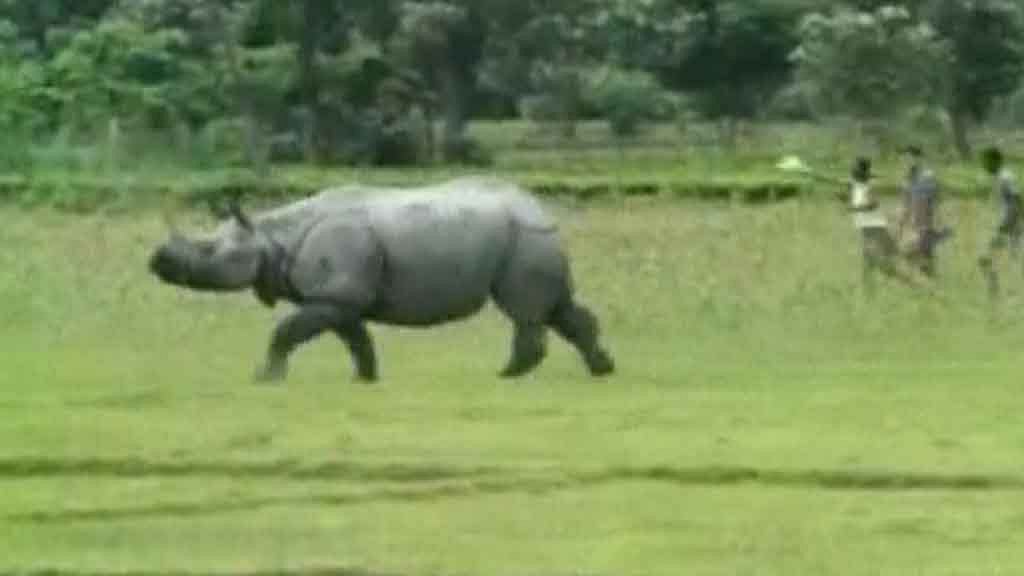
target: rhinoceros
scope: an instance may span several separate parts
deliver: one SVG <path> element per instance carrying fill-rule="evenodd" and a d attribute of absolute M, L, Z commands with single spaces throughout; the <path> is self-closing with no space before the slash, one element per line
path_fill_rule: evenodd
<path fill-rule="evenodd" d="M 544 360 L 549 326 L 577 349 L 592 377 L 605 376 L 615 371 L 614 362 L 599 341 L 599 324 L 594 314 L 575 297 L 569 262 L 555 220 L 534 196 L 516 184 L 495 178 L 462 178 L 420 187 L 376 188 L 356 185 L 326 189 L 310 197 L 249 216 L 235 201 L 214 232 L 189 239 L 173 228 L 169 240 L 153 250 L 148 269 L 166 284 L 199 291 L 230 292 L 249 290 L 268 308 L 283 300 L 296 308 L 274 328 L 265 359 L 253 377 L 260 382 L 278 382 L 286 378 L 289 356 L 300 346 L 325 333 L 333 333 L 348 346 L 358 381 L 371 382 L 378 380 L 377 356 L 367 324 L 425 328 L 470 318 L 492 300 L 513 325 L 512 352 L 499 378 L 516 378 L 533 370 Z"/>

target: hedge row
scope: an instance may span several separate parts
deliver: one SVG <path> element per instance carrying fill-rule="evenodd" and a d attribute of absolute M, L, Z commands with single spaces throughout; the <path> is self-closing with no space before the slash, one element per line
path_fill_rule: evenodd
<path fill-rule="evenodd" d="M 375 177 L 373 173 L 336 175 L 328 172 L 278 173 L 263 176 L 244 172 L 227 172 L 171 176 L 129 177 L 112 177 L 73 175 L 34 177 L 0 176 L 0 202 L 31 206 L 45 205 L 72 211 L 90 211 L 104 206 L 168 200 L 188 205 L 200 205 L 234 196 L 257 202 L 278 202 L 307 196 L 327 187 L 359 182 L 404 185 L 438 181 L 449 175 L 408 174 L 402 175 L 393 173 Z M 660 196 L 684 199 L 754 203 L 778 202 L 807 195 L 826 195 L 835 190 L 802 180 L 771 176 L 749 176 L 713 179 L 681 178 L 657 178 L 578 177 L 541 174 L 537 175 L 509 176 L 541 196 L 585 200 L 613 196 L 629 197 Z M 943 183 L 946 195 L 960 197 L 975 196 L 984 190 L 973 183 Z M 898 193 L 898 186 L 880 185 L 879 194 L 888 195 Z"/>

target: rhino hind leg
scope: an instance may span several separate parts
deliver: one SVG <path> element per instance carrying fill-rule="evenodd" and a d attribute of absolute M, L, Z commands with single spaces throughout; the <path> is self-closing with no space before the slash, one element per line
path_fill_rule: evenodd
<path fill-rule="evenodd" d="M 614 372 L 614 362 L 609 354 L 601 345 L 599 339 L 600 334 L 599 323 L 595 315 L 583 305 L 575 302 L 570 298 L 557 307 L 551 317 L 551 325 L 559 335 L 570 343 L 578 350 L 592 375 L 597 376 L 604 376 Z"/>
<path fill-rule="evenodd" d="M 520 323 L 515 325 L 511 356 L 506 366 L 499 375 L 504 378 L 516 378 L 524 375 L 536 368 L 543 360 L 546 355 L 546 331 L 543 325 Z"/>
<path fill-rule="evenodd" d="M 548 322 L 548 318 L 563 288 L 562 282 L 558 275 L 539 274 L 521 261 L 514 260 L 495 287 L 492 296 L 497 306 L 512 323 L 514 327 L 511 356 L 506 366 L 499 374 L 505 378 L 514 378 L 524 375 L 537 367 L 545 359 Z"/>
<path fill-rule="evenodd" d="M 601 376 L 614 372 L 614 364 L 610 356 L 600 345 L 598 321 L 592 312 L 574 300 L 569 266 L 555 235 L 546 233 L 524 233 L 517 238 L 516 251 L 511 255 L 504 273 L 496 285 L 493 296 L 499 307 L 515 325 L 515 332 L 512 358 L 502 375 L 521 375 L 535 368 L 545 358 L 546 332 L 549 326 L 578 350 L 592 375 Z"/>
<path fill-rule="evenodd" d="M 355 364 L 357 378 L 365 382 L 375 382 L 378 378 L 378 372 L 376 356 L 372 339 L 366 325 L 362 322 L 352 322 L 345 326 L 335 328 L 335 333 L 346 343 Z"/>

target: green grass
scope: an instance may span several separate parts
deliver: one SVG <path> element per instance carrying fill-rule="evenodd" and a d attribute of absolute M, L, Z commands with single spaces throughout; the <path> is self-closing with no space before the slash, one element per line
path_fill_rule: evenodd
<path fill-rule="evenodd" d="M 959 235 L 941 254 L 946 305 L 889 285 L 870 302 L 860 293 L 857 236 L 839 207 L 807 200 L 764 207 L 696 204 L 645 198 L 558 206 L 582 299 L 598 313 L 621 371 L 609 380 L 591 381 L 570 349 L 552 336 L 549 360 L 521 383 L 497 380 L 509 343 L 508 327 L 492 307 L 471 321 L 425 332 L 374 328 L 384 381 L 371 388 L 354 383 L 345 349 L 327 337 L 300 351 L 286 386 L 260 387 L 249 382 L 274 320 L 286 311 L 261 309 L 251 296 L 215 297 L 175 292 L 146 276 L 146 255 L 163 234 L 158 216 L 148 211 L 75 217 L 50 210 L 0 209 L 0 350 L 0 572 L 60 569 L 72 573 L 311 573 L 315 570 L 378 574 L 1014 574 L 1024 562 L 1024 428 L 1019 424 L 1024 272 L 1018 264 L 999 318 L 989 314 L 973 263 L 991 224 L 987 205 L 954 201 L 947 208 Z"/>

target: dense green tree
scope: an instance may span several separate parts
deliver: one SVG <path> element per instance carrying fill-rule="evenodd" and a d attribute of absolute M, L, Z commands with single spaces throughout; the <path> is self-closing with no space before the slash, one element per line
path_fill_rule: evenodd
<path fill-rule="evenodd" d="M 31 51 L 46 55 L 50 55 L 59 48 L 60 41 L 75 31 L 94 26 L 118 0 L 0 0 L 0 19 L 9 21 L 16 27 L 19 37 Z"/>
<path fill-rule="evenodd" d="M 515 40 L 521 47 L 516 53 L 519 58 L 519 88 L 526 113 L 535 121 L 556 123 L 565 137 L 574 137 L 577 120 L 585 114 L 586 102 L 585 86 L 588 69 L 592 64 L 586 53 L 586 36 L 578 15 L 559 13 L 538 15 L 523 26 Z"/>
<path fill-rule="evenodd" d="M 141 120 L 153 126 L 166 125 L 176 112 L 191 104 L 187 98 L 177 99 L 176 89 L 180 84 L 188 82 L 182 59 L 174 57 L 176 49 L 183 41 L 183 37 L 174 30 L 167 29 L 150 32 L 137 23 L 124 19 L 105 20 L 94 28 L 84 29 L 74 34 L 66 46 L 55 55 L 49 67 L 49 96 L 58 104 L 63 121 L 80 128 L 93 128 L 114 115 L 133 120 Z"/>
<path fill-rule="evenodd" d="M 863 122 L 888 121 L 915 105 L 940 103 L 944 92 L 944 71 L 949 60 L 947 48 L 933 28 L 913 19 L 908 10 L 886 6 L 871 12 L 860 12 L 845 8 L 838 8 L 827 14 L 815 13 L 805 19 L 801 28 L 801 43 L 793 55 L 798 67 L 797 80 L 809 90 L 817 104 L 824 113 L 852 115 Z"/>
<path fill-rule="evenodd" d="M 472 2 L 460 3 L 435 1 L 431 2 L 408 2 L 404 4 L 395 49 L 401 62 L 413 69 L 438 98 L 443 109 L 442 149 L 446 159 L 459 160 L 468 154 L 465 127 L 469 117 L 471 99 L 477 84 L 479 68 L 487 36 L 487 25 L 479 6 Z"/>
<path fill-rule="evenodd" d="M 1024 5 L 1015 0 L 932 0 L 926 8 L 928 19 L 950 45 L 952 56 L 947 69 L 949 93 L 946 104 L 953 127 L 956 147 L 965 158 L 970 155 L 971 148 L 968 137 L 968 124 L 986 120 L 996 100 L 1013 93 L 1020 84 L 1024 68 Z"/>
<path fill-rule="evenodd" d="M 653 74 L 640 70 L 629 70 L 616 67 L 605 67 L 594 69 L 589 76 L 586 89 L 593 108 L 606 118 L 614 135 L 621 138 L 635 135 L 644 122 L 670 117 L 674 108 L 672 99 Z"/>
<path fill-rule="evenodd" d="M 43 125 L 45 118 L 44 110 L 39 106 L 39 97 L 44 85 L 42 67 L 35 61 L 25 58 L 19 44 L 17 30 L 12 22 L 0 20 L 0 168 L 18 167 L 28 161 L 25 139 L 31 136 L 34 131 Z"/>
<path fill-rule="evenodd" d="M 693 14 L 689 20 L 687 40 L 681 61 L 667 70 L 668 85 L 686 90 L 695 95 L 695 103 L 706 117 L 730 120 L 755 118 L 765 103 L 791 79 L 792 65 L 789 56 L 798 42 L 798 14 L 792 5 L 774 0 L 703 0 L 692 3 Z"/>
<path fill-rule="evenodd" d="M 239 145 L 251 161 L 272 151 L 274 157 L 325 162 L 410 162 L 433 157 L 434 125 L 441 125 L 442 158 L 461 161 L 475 154 L 465 128 L 471 117 L 519 115 L 557 123 L 570 135 L 578 118 L 600 116 L 609 119 L 617 133 L 628 134 L 646 120 L 666 117 L 682 94 L 703 117 L 735 126 L 734 120 L 759 117 L 774 94 L 785 92 L 794 102 L 807 93 L 823 112 L 885 120 L 898 111 L 921 106 L 944 109 L 952 119 L 958 147 L 967 154 L 969 125 L 988 120 L 994 104 L 1020 87 L 1024 60 L 1024 6 L 1014 0 L 847 0 L 525 0 L 99 0 L 0 0 L 0 122 L 11 135 L 14 128 L 40 133 L 61 128 L 102 128 L 111 119 L 152 131 L 182 130 L 205 137 L 223 131 L 245 134 Z"/>

